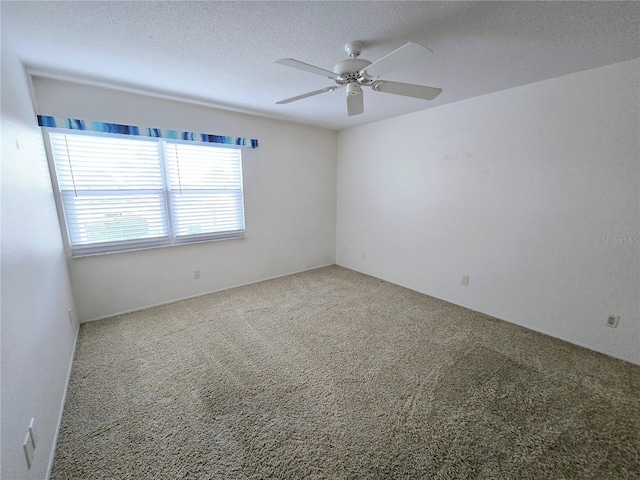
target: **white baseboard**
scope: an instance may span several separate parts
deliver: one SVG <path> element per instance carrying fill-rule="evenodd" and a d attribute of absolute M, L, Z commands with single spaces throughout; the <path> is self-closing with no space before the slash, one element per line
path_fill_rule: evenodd
<path fill-rule="evenodd" d="M 336 263 L 331 263 L 306 269 L 295 271 L 274 276 L 260 279 L 219 289 L 184 297 L 174 299 L 129 310 L 119 312 L 103 316 L 81 321 L 80 324 L 108 319 L 119 315 L 123 315 L 156 307 L 166 305 L 207 295 L 245 286 L 250 285 L 283 277 L 300 273 L 302 273 L 334 265 Z"/>
<path fill-rule="evenodd" d="M 75 336 L 73 344 L 73 348 L 71 353 L 65 385 L 61 403 L 56 428 L 54 434 L 51 453 L 47 469 L 46 479 L 49 480 L 54 462 L 57 443 L 60 430 L 65 403 L 71 376 L 79 332 L 79 323 L 76 326 Z"/>
<path fill-rule="evenodd" d="M 461 303 L 456 303 L 450 300 L 434 296 L 428 293 L 419 291 L 415 289 L 369 273 L 358 270 L 354 268 L 336 263 L 337 265 L 354 271 L 366 275 L 385 281 L 434 298 L 474 311 L 498 320 L 504 321 L 553 338 L 608 356 L 620 360 L 636 365 L 640 365 L 640 362 L 633 359 L 614 354 L 569 338 L 564 337 L 524 323 L 504 319 L 492 313 L 475 309 Z"/>

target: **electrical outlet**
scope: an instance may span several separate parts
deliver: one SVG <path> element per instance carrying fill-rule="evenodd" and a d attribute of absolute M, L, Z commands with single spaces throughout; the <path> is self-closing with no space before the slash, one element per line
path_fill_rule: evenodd
<path fill-rule="evenodd" d="M 621 316 L 609 315 L 606 322 L 606 325 L 613 328 L 616 328 L 618 324 L 620 317 Z"/>
<path fill-rule="evenodd" d="M 461 284 L 464 286 L 468 286 L 469 282 L 469 276 L 464 275 L 462 278 Z"/>
<path fill-rule="evenodd" d="M 193 278 L 195 279 L 199 279 L 200 277 L 200 270 L 194 270 L 193 274 Z"/>

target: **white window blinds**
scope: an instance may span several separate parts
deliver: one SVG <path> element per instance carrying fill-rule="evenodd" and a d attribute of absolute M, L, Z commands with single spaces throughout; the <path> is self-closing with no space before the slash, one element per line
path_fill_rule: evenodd
<path fill-rule="evenodd" d="M 49 137 L 61 204 L 67 229 L 68 240 L 73 256 L 119 251 L 157 246 L 239 237 L 244 236 L 244 220 L 241 165 L 241 154 L 239 149 L 182 143 L 161 139 L 143 139 L 109 135 L 81 134 L 50 130 Z"/>
<path fill-rule="evenodd" d="M 175 234 L 179 238 L 214 233 L 218 234 L 233 235 L 244 229 L 243 201 L 240 150 L 216 148 L 185 144 L 169 143 L 166 147 L 166 157 L 171 188 L 171 201 Z"/>

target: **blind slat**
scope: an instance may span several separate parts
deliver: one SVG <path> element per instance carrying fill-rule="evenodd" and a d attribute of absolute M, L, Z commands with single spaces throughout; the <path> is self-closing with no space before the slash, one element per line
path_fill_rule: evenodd
<path fill-rule="evenodd" d="M 73 254 L 87 254 L 177 243 L 184 243 L 191 237 L 196 241 L 221 238 L 236 238 L 244 234 L 244 217 L 241 155 L 240 150 L 182 143 L 174 143 L 161 139 L 132 139 L 109 135 L 89 135 L 50 131 L 49 140 L 71 248 Z"/>

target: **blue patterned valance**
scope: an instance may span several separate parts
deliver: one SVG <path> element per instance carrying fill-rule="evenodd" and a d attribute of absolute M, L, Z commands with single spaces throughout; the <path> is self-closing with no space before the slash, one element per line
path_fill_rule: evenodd
<path fill-rule="evenodd" d="M 230 145 L 255 148 L 258 147 L 258 140 L 238 137 L 225 136 L 201 133 L 188 132 L 184 132 L 173 130 L 163 130 L 156 128 L 144 127 L 75 119 L 38 115 L 38 124 L 43 127 L 62 128 L 100 132 L 161 138 Z"/>

